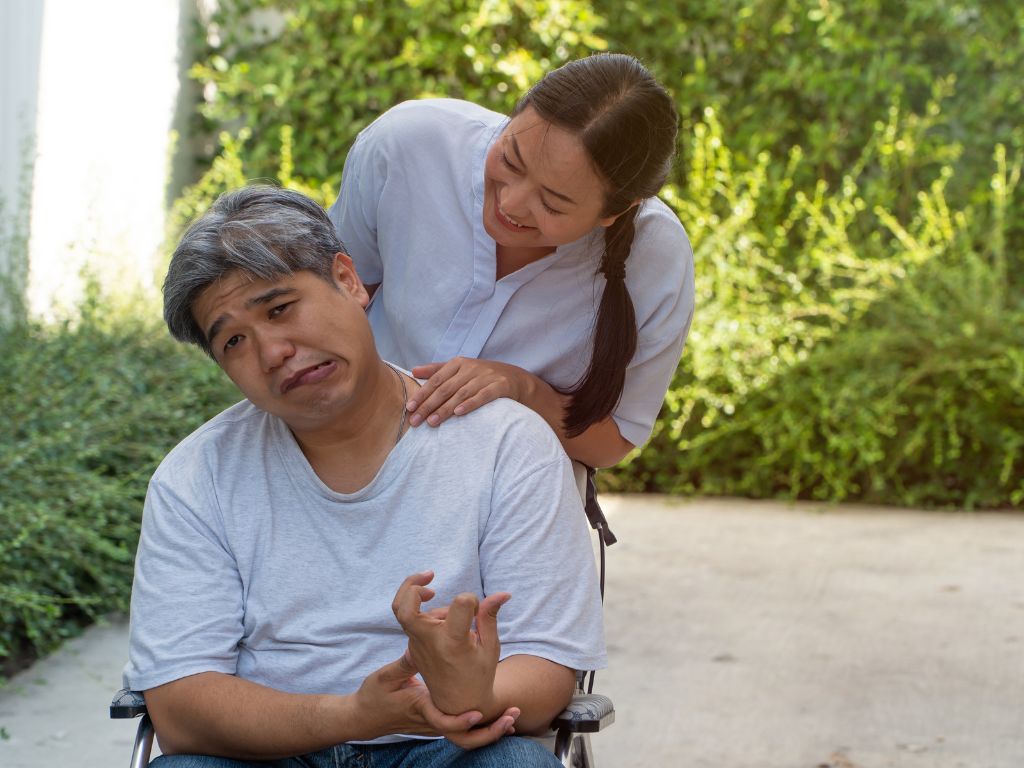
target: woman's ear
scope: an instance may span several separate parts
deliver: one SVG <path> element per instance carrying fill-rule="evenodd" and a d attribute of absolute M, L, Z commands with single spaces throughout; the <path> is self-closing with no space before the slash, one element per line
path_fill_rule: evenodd
<path fill-rule="evenodd" d="M 606 228 L 615 223 L 618 219 L 620 217 L 632 209 L 638 206 L 642 200 L 638 198 L 633 201 L 623 210 L 616 214 L 599 219 L 599 225 Z"/>
<path fill-rule="evenodd" d="M 370 297 L 356 271 L 350 257 L 345 252 L 336 252 L 332 266 L 332 277 L 339 288 L 343 289 L 359 302 L 361 306 L 365 309 L 369 302 Z"/>

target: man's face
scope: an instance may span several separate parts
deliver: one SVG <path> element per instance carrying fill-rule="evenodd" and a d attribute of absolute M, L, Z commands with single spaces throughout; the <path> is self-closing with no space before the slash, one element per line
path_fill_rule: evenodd
<path fill-rule="evenodd" d="M 351 407 L 357 407 L 361 381 L 378 359 L 364 309 L 369 299 L 346 254 L 336 254 L 330 283 L 308 271 L 268 281 L 257 279 L 239 271 L 231 272 L 203 291 L 193 306 L 193 316 L 206 335 L 215 359 L 243 394 L 257 407 L 283 419 L 295 431 L 308 431 L 330 426 Z"/>

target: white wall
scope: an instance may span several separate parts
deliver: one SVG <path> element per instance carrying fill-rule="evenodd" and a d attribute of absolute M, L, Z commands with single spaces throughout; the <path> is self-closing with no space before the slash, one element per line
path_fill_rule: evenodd
<path fill-rule="evenodd" d="M 36 120 L 36 106 L 43 11 L 43 0 L 0 0 L 0 277 L 12 275 L 11 252 L 7 241 L 14 233 L 27 231 L 29 213 L 27 205 L 30 183 L 28 174 L 32 141 Z M 6 309 L 0 306 L 0 316 Z M 0 302 L 5 298 L 0 291 Z"/>
<path fill-rule="evenodd" d="M 181 0 L 46 0 L 43 19 L 36 135 L 37 155 L 33 182 L 28 299 L 30 312 L 47 317 L 75 304 L 81 292 L 80 270 L 87 263 L 106 288 L 125 295 L 138 291 L 155 293 L 155 266 L 164 235 L 164 207 L 172 121 L 179 84 L 177 58 Z M 0 0 L 9 3 L 35 0 Z"/>

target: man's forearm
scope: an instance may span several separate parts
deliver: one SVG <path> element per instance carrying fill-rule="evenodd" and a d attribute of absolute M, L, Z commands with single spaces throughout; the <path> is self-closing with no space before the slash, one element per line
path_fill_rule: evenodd
<path fill-rule="evenodd" d="M 144 692 L 162 751 L 167 754 L 184 753 L 227 756 L 238 758 L 264 760 L 312 752 L 344 741 L 380 735 L 359 732 L 367 726 L 361 723 L 352 696 L 304 695 L 283 693 L 227 674 L 208 672 L 183 678 Z"/>
<path fill-rule="evenodd" d="M 522 712 L 514 725 L 518 734 L 536 734 L 545 732 L 553 721 L 564 709 L 571 699 L 575 684 L 575 672 L 571 669 L 539 657 L 527 655 L 515 655 L 504 659 L 497 667 L 494 688 L 495 712 L 484 712 L 485 721 L 499 716 L 506 707 L 517 706 Z"/>

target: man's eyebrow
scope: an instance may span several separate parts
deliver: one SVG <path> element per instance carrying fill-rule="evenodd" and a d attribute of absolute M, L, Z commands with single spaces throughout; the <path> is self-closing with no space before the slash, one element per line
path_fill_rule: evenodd
<path fill-rule="evenodd" d="M 263 293 L 246 300 L 246 308 L 269 303 L 282 296 L 296 293 L 295 288 L 287 287 L 276 287 L 268 290 Z M 226 322 L 230 319 L 230 315 L 226 313 L 219 316 L 210 326 L 207 332 L 207 341 L 212 343 L 213 340 L 220 331 Z"/>
<path fill-rule="evenodd" d="M 207 343 L 211 343 L 220 331 L 223 326 L 229 319 L 229 314 L 222 314 L 212 323 L 208 330 L 206 335 Z"/>
<path fill-rule="evenodd" d="M 294 294 L 297 290 L 292 287 L 275 287 L 267 290 L 263 293 L 251 298 L 246 301 L 247 308 L 268 303 L 284 295 Z"/>
<path fill-rule="evenodd" d="M 519 165 L 525 168 L 526 166 L 519 149 L 517 140 L 514 134 L 510 134 L 510 142 L 517 159 Z M 546 186 L 542 185 L 542 189 L 561 200 L 574 205 L 578 205 L 571 197 L 556 191 Z"/>

